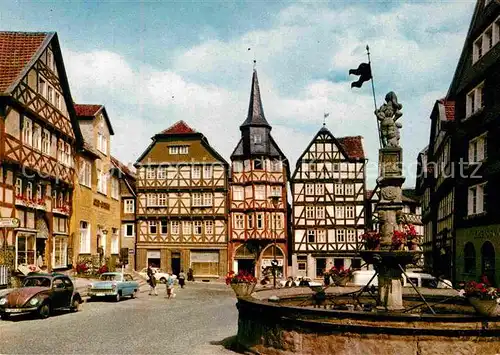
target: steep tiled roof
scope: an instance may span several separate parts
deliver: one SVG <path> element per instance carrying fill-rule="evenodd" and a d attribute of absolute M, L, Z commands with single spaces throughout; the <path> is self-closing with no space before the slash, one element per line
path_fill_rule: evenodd
<path fill-rule="evenodd" d="M 84 117 L 93 117 L 102 107 L 102 105 L 96 104 L 74 104 L 74 106 L 77 116 Z"/>
<path fill-rule="evenodd" d="M 248 113 L 246 119 L 241 126 L 254 126 L 254 125 L 270 127 L 266 119 L 264 114 L 260 92 L 260 89 L 257 75 L 257 71 L 254 69 L 253 73 L 251 91 Z"/>
<path fill-rule="evenodd" d="M 111 157 L 111 161 L 115 166 L 126 174 L 135 179 L 136 177 L 135 172 L 134 172 L 127 167 L 127 166 L 122 163 L 116 158 L 112 156 Z"/>
<path fill-rule="evenodd" d="M 42 44 L 49 34 L 50 33 L 36 32 L 0 32 L 0 92 L 4 93 L 9 87 L 19 76 L 28 63 L 30 62 Z"/>
<path fill-rule="evenodd" d="M 445 117 L 442 117 L 448 121 L 454 121 L 455 113 L 455 102 L 450 100 L 447 100 L 444 98 L 437 101 L 444 106 L 444 109 Z"/>
<path fill-rule="evenodd" d="M 161 134 L 186 134 L 195 133 L 197 132 L 190 127 L 182 120 L 177 122 L 173 125 L 160 133 Z"/>
<path fill-rule="evenodd" d="M 338 141 L 342 146 L 348 155 L 352 159 L 363 159 L 365 158 L 362 141 L 362 136 L 349 136 L 345 137 L 337 138 Z"/>

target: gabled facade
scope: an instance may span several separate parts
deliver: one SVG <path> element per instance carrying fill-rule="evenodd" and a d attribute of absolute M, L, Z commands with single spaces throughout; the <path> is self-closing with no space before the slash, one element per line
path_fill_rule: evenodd
<path fill-rule="evenodd" d="M 135 223 L 136 217 L 136 195 L 135 191 L 136 187 L 136 175 L 132 167 L 125 166 L 117 159 L 111 156 L 111 161 L 114 167 L 113 175 L 119 178 L 120 186 L 120 198 L 121 202 L 120 206 L 121 224 L 120 255 L 120 262 L 125 263 L 128 270 L 135 270 L 135 255 L 136 233 L 136 227 Z"/>
<path fill-rule="evenodd" d="M 3 262 L 12 257 L 13 270 L 27 274 L 35 265 L 49 270 L 68 267 L 69 222 L 72 212 L 72 204 L 75 170 L 72 152 L 81 145 L 81 137 L 74 110 L 57 34 L 50 33 L 0 32 L 0 216 L 19 218 L 20 226 L 6 231 L 6 247 L 3 251 Z"/>
<path fill-rule="evenodd" d="M 297 163 L 291 181 L 293 204 L 293 247 L 294 273 L 299 276 L 308 276 L 314 278 L 322 277 L 324 270 L 333 266 L 360 268 L 362 263 L 358 253 L 362 246 L 360 238 L 365 230 L 365 209 L 364 205 L 365 183 L 365 166 L 366 162 L 361 136 L 336 138 L 324 125 L 300 157 Z"/>
<path fill-rule="evenodd" d="M 101 105 L 74 104 L 79 125 L 83 138 L 83 144 L 75 156 L 75 164 L 78 174 L 78 179 L 75 184 L 72 223 L 73 239 L 71 244 L 74 265 L 93 258 L 103 264 L 110 258 L 114 259 L 110 264 L 115 264 L 119 259 L 121 222 L 120 213 L 120 182 L 119 177 L 112 174 L 114 166 L 112 162 L 110 151 L 110 138 L 114 133 L 105 107 Z"/>
<path fill-rule="evenodd" d="M 289 166 L 286 158 L 271 135 L 271 127 L 265 117 L 262 104 L 257 74 L 254 70 L 247 118 L 240 127 L 241 138 L 231 156 L 232 167 L 231 175 L 229 240 L 229 253 L 230 257 L 229 268 L 237 272 L 243 270 L 253 273 L 258 277 L 270 274 L 272 260 L 276 259 L 278 264 L 278 278 L 289 273 L 287 269 L 290 265 L 288 246 L 288 220 L 287 185 L 289 177 Z"/>
<path fill-rule="evenodd" d="M 418 155 L 417 192 L 421 196 L 422 206 L 422 222 L 424 226 L 424 236 L 422 242 L 425 266 L 435 274 L 440 275 L 448 279 L 454 279 L 455 238 L 454 217 L 454 210 L 453 206 L 455 197 L 456 175 L 460 175 L 459 165 L 454 163 L 459 159 L 454 148 L 456 143 L 455 128 L 455 102 L 445 99 L 439 99 L 435 103 L 430 116 L 431 125 L 429 143 L 428 147 Z"/>
<path fill-rule="evenodd" d="M 497 202 L 500 198 L 500 153 L 498 137 L 500 129 L 500 101 L 499 97 L 500 79 L 500 4 L 496 1 L 478 0 L 476 5 L 459 62 L 446 99 L 455 102 L 456 139 L 453 148 L 455 156 L 453 160 L 461 172 L 455 177 L 454 208 L 456 239 L 455 251 L 456 259 L 456 280 L 478 279 L 480 275 L 487 275 L 492 282 L 500 284 L 500 207 Z"/>
<path fill-rule="evenodd" d="M 205 136 L 189 127 L 185 122 L 179 121 L 168 129 L 154 136 L 150 145 L 134 164 L 137 170 L 136 203 L 136 269 L 141 269 L 152 264 L 177 274 L 182 270 L 193 269 L 196 278 L 216 278 L 227 274 L 227 210 L 228 164 L 209 144 Z"/>

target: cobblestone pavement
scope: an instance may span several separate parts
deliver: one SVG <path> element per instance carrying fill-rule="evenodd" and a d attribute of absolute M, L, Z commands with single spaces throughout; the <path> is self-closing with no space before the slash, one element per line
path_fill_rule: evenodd
<path fill-rule="evenodd" d="M 45 320 L 41 320 L 29 315 L 14 316 L 10 320 L 0 321 L 0 354 L 166 354 L 213 355 L 224 354 L 236 354 L 219 344 L 228 342 L 237 332 L 237 320 L 236 299 L 233 292 L 229 287 L 219 284 L 210 284 L 188 283 L 185 289 L 176 288 L 176 297 L 172 299 L 165 299 L 165 285 L 160 285 L 159 296 L 150 296 L 146 293 L 141 293 L 137 299 L 125 299 L 118 303 L 107 301 L 86 302 L 79 313 L 61 312 Z"/>

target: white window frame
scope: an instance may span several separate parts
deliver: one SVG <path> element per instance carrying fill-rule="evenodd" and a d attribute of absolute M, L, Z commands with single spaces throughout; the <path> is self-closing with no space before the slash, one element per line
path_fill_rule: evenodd
<path fill-rule="evenodd" d="M 208 207 L 214 206 L 213 205 L 213 194 L 211 193 L 204 193 L 203 196 L 203 206 Z"/>
<path fill-rule="evenodd" d="M 117 200 L 119 199 L 120 195 L 120 191 L 119 180 L 115 177 L 111 177 L 111 197 Z"/>
<path fill-rule="evenodd" d="M 166 167 L 158 167 L 157 175 L 157 179 L 159 180 L 163 180 L 166 179 L 167 175 L 167 171 Z"/>
<path fill-rule="evenodd" d="M 316 242 L 319 243 L 326 243 L 326 230 L 322 229 L 318 229 L 317 231 L 316 229 Z"/>
<path fill-rule="evenodd" d="M 180 228 L 179 227 L 179 221 L 171 221 L 171 234 L 174 235 L 179 235 Z"/>
<path fill-rule="evenodd" d="M 189 146 L 185 145 L 181 146 L 179 146 L 179 154 L 181 155 L 185 155 L 189 154 Z"/>
<path fill-rule="evenodd" d="M 157 198 L 157 205 L 160 206 L 167 206 L 167 194 L 165 193 L 158 193 Z"/>
<path fill-rule="evenodd" d="M 158 231 L 158 222 L 155 220 L 151 220 L 149 221 L 148 222 L 148 230 L 149 234 L 151 234 L 156 235 Z"/>
<path fill-rule="evenodd" d="M 315 194 L 315 185 L 312 183 L 306 183 L 305 186 L 305 195 L 307 196 L 311 196 Z"/>
<path fill-rule="evenodd" d="M 192 198 L 192 202 L 191 202 L 193 207 L 198 207 L 202 206 L 203 198 L 203 197 L 202 193 L 196 192 L 197 193 L 192 193 L 191 198 Z"/>
<path fill-rule="evenodd" d="M 184 221 L 182 222 L 183 234 L 185 236 L 191 236 L 192 234 L 192 225 L 191 221 Z"/>
<path fill-rule="evenodd" d="M 148 193 L 147 196 L 147 207 L 154 207 L 158 206 L 157 198 L 157 194 L 155 193 Z"/>
<path fill-rule="evenodd" d="M 265 221 L 264 214 L 262 213 L 257 213 L 256 216 L 256 226 L 258 230 L 263 230 L 265 227 Z"/>
<path fill-rule="evenodd" d="M 79 253 L 82 254 L 90 254 L 90 250 L 91 234 L 90 230 L 91 228 L 90 223 L 82 220 L 79 225 L 80 229 L 80 238 Z M 82 223 L 86 223 L 86 228 L 82 228 Z"/>
<path fill-rule="evenodd" d="M 354 185 L 355 184 L 349 183 L 344 185 L 344 191 L 345 195 L 349 195 L 350 196 L 354 195 L 355 188 Z"/>
<path fill-rule="evenodd" d="M 255 199 L 260 201 L 265 200 L 266 196 L 266 186 L 264 185 L 255 185 Z"/>
<path fill-rule="evenodd" d="M 486 183 L 482 183 L 468 187 L 468 216 L 480 214 L 486 212 L 484 205 L 485 205 L 485 199 L 486 195 L 485 190 Z"/>
<path fill-rule="evenodd" d="M 167 235 L 168 233 L 168 221 L 166 220 L 160 220 L 160 234 L 163 235 Z"/>
<path fill-rule="evenodd" d="M 335 218 L 337 219 L 341 219 L 345 218 L 345 210 L 344 206 L 335 206 Z"/>
<path fill-rule="evenodd" d="M 356 230 L 354 229 L 346 229 L 346 240 L 347 242 L 352 243 L 356 242 Z"/>
<path fill-rule="evenodd" d="M 33 198 L 33 183 L 31 182 L 27 182 L 26 189 L 26 197 L 28 200 L 32 200 Z"/>
<path fill-rule="evenodd" d="M 214 222 L 210 220 L 206 220 L 205 223 L 205 235 L 212 235 L 214 231 L 213 226 Z"/>
<path fill-rule="evenodd" d="M 202 235 L 203 231 L 203 225 L 202 221 L 196 220 L 198 221 L 194 221 L 193 229 L 194 235 Z"/>
<path fill-rule="evenodd" d="M 325 207 L 323 206 L 316 206 L 316 212 L 315 210 L 316 217 L 314 218 L 319 219 L 324 219 L 325 217 Z"/>
<path fill-rule="evenodd" d="M 178 155 L 179 153 L 179 146 L 169 146 L 168 148 L 170 156 L 171 155 Z"/>
<path fill-rule="evenodd" d="M 271 189 L 271 197 L 281 197 L 282 191 L 282 187 L 280 186 L 272 186 Z"/>
<path fill-rule="evenodd" d="M 344 195 L 344 185 L 342 184 L 336 183 L 334 187 L 335 191 L 335 195 Z"/>
<path fill-rule="evenodd" d="M 146 178 L 147 180 L 151 180 L 156 178 L 156 170 L 152 167 L 147 167 L 146 170 Z"/>
<path fill-rule="evenodd" d="M 135 237 L 135 224 L 133 223 L 124 223 L 123 226 L 123 233 L 124 237 Z M 131 226 L 131 229 L 132 233 L 130 234 L 128 234 L 128 227 Z"/>
<path fill-rule="evenodd" d="M 132 198 L 127 198 L 123 200 L 124 202 L 124 213 L 129 214 L 133 214 L 135 211 L 135 200 Z"/>
<path fill-rule="evenodd" d="M 355 217 L 355 206 L 353 206 L 347 205 L 349 206 L 345 206 L 345 218 L 350 219 L 354 219 Z"/>
<path fill-rule="evenodd" d="M 467 118 L 473 115 L 484 107 L 483 96 L 484 85 L 484 81 L 478 85 L 473 89 L 467 93 L 466 98 L 466 118 Z"/>
<path fill-rule="evenodd" d="M 201 177 L 201 170 L 202 172 L 201 166 L 196 165 L 192 167 L 192 173 L 191 178 L 194 179 L 200 179 Z"/>
<path fill-rule="evenodd" d="M 81 162 L 79 178 L 79 183 L 84 186 L 91 187 L 91 177 L 92 169 L 91 162 L 88 161 L 82 158 L 80 161 Z"/>
<path fill-rule="evenodd" d="M 469 150 L 468 148 L 469 163 L 478 163 L 484 161 L 487 157 L 487 138 L 486 133 L 476 137 L 469 141 Z"/>
<path fill-rule="evenodd" d="M 314 219 L 315 217 L 315 207 L 313 206 L 306 206 L 306 218 L 309 219 Z"/>
<path fill-rule="evenodd" d="M 244 172 L 243 171 L 243 162 L 239 161 L 234 161 L 232 165 L 232 169 L 234 173 Z"/>
<path fill-rule="evenodd" d="M 233 200 L 236 201 L 243 201 L 244 199 L 244 187 L 240 186 L 234 186 L 232 187 L 233 191 Z"/>
<path fill-rule="evenodd" d="M 45 98 L 46 97 L 46 93 L 47 83 L 45 79 L 40 76 L 39 75 L 38 82 L 38 92 L 41 96 Z"/>
<path fill-rule="evenodd" d="M 23 120 L 23 143 L 27 145 L 32 146 L 33 142 L 33 122 L 28 118 L 24 117 Z"/>
<path fill-rule="evenodd" d="M 253 229 L 254 227 L 254 225 L 253 214 L 251 213 L 247 215 L 247 221 L 248 229 Z"/>
<path fill-rule="evenodd" d="M 312 229 L 308 229 L 306 233 L 307 233 L 307 242 L 310 243 L 315 243 L 316 241 L 316 230 Z"/>
<path fill-rule="evenodd" d="M 203 178 L 206 179 L 212 179 L 213 175 L 213 170 L 211 165 L 204 165 L 203 170 Z"/>
<path fill-rule="evenodd" d="M 111 251 L 110 249 L 111 254 L 119 254 L 119 234 L 117 229 L 113 228 L 113 230 L 111 236 Z"/>
<path fill-rule="evenodd" d="M 345 243 L 346 239 L 346 233 L 345 229 L 336 229 L 336 241 L 339 243 Z"/>
<path fill-rule="evenodd" d="M 33 138 L 32 143 L 33 148 L 41 151 L 42 141 L 42 131 L 43 131 L 41 126 L 35 123 L 33 126 Z"/>
<path fill-rule="evenodd" d="M 317 196 L 321 196 L 324 195 L 325 187 L 323 183 L 317 183 L 315 186 L 315 193 Z"/>
<path fill-rule="evenodd" d="M 245 227 L 245 223 L 244 215 L 239 213 L 235 214 L 235 229 L 244 229 Z"/>

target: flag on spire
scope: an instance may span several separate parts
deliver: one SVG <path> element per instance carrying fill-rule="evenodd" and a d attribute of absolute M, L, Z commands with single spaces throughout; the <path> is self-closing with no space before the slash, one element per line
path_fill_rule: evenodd
<path fill-rule="evenodd" d="M 356 75 L 360 78 L 356 81 L 351 83 L 351 88 L 355 87 L 360 88 L 364 82 L 368 81 L 372 79 L 371 67 L 370 63 L 361 63 L 358 67 L 357 69 L 350 69 L 349 71 L 349 75 Z"/>

